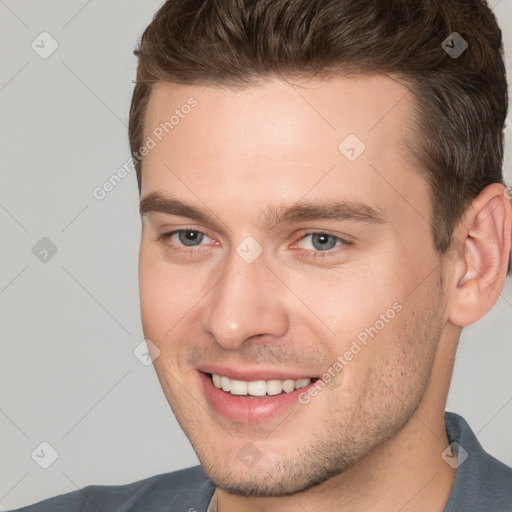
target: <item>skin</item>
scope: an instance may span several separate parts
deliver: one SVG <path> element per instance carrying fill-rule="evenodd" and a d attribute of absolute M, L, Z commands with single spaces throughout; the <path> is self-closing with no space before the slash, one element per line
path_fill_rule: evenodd
<path fill-rule="evenodd" d="M 456 472 L 440 458 L 448 444 L 443 416 L 460 329 L 479 319 L 493 306 L 503 286 L 510 243 L 511 207 L 502 185 L 490 185 L 476 198 L 454 233 L 462 248 L 455 257 L 436 253 L 431 235 L 431 202 L 427 183 L 402 142 L 409 142 L 413 99 L 405 87 L 385 75 L 299 82 L 271 78 L 242 90 L 158 82 L 153 91 L 146 116 L 146 136 L 193 95 L 199 104 L 144 158 L 141 197 L 157 192 L 210 212 L 212 222 L 154 211 L 144 213 L 139 265 L 141 308 L 144 335 L 154 343 L 154 366 L 168 402 L 197 453 L 203 467 L 216 486 L 219 511 L 388 510 L 415 511 L 442 511 L 452 488 Z M 397 302 L 402 308 L 306 406 L 299 403 L 286 414 L 263 423 L 229 420 L 212 409 L 199 384 L 197 367 L 211 362 L 247 369 L 287 369 L 319 377 L 350 347 L 353 340 Z M 383 222 L 313 219 L 265 225 L 261 221 L 267 210 L 306 201 L 317 204 L 336 200 L 364 203 L 382 214 Z M 366 150 L 352 163 L 337 148 L 351 132 L 364 142 Z M 235 250 L 248 235 L 256 239 L 264 252 L 249 264 Z M 177 234 L 160 241 L 159 236 L 177 229 L 194 229 L 207 235 L 194 246 L 184 246 Z M 254 467 L 246 467 L 236 455 L 248 442 L 262 456 Z M 309 235 L 310 231 L 334 236 L 335 247 L 325 252 Z"/>

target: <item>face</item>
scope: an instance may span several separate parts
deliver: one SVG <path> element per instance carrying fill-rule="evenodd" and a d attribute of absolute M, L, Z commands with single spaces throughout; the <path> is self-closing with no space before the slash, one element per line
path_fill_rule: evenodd
<path fill-rule="evenodd" d="M 239 495 L 281 496 L 310 488 L 344 471 L 401 430 L 424 399 L 445 317 L 439 256 L 434 249 L 429 220 L 432 215 L 428 186 L 405 149 L 413 99 L 403 86 L 383 75 L 297 83 L 271 79 L 242 90 L 160 83 L 153 90 L 146 117 L 146 135 L 156 143 L 144 159 L 141 190 L 143 221 L 139 266 L 140 292 L 143 328 L 155 358 L 154 366 L 166 397 L 208 475 L 217 486 Z"/>

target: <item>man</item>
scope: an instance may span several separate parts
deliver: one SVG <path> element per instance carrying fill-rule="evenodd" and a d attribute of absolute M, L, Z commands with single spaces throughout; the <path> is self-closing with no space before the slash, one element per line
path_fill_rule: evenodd
<path fill-rule="evenodd" d="M 482 318 L 494 305 L 503 287 L 510 261 L 512 206 L 502 176 L 503 128 L 508 108 L 500 29 L 485 1 L 253 0 L 168 0 L 158 11 L 136 50 L 139 64 L 130 117 L 130 141 L 138 176 L 143 224 L 139 268 L 143 328 L 162 389 L 202 465 L 121 486 L 91 486 L 21 510 L 34 511 L 335 511 L 504 511 L 512 509 L 512 469 L 485 453 L 464 418 L 444 411 L 460 330 Z"/>

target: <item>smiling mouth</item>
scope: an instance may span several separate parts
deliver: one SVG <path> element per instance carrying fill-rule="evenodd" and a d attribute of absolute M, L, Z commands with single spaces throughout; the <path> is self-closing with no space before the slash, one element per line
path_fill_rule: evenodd
<path fill-rule="evenodd" d="M 215 387 L 229 394 L 244 397 L 256 397 L 273 396 L 286 393 L 290 393 L 294 391 L 305 387 L 319 378 L 304 378 L 295 380 L 291 379 L 282 380 L 276 379 L 266 380 L 246 381 L 231 379 L 228 377 L 215 374 L 207 374 Z"/>

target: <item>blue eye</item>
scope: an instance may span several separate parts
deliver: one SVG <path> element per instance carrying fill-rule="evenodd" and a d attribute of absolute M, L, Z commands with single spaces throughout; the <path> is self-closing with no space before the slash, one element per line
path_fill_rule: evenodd
<path fill-rule="evenodd" d="M 301 247 L 303 249 L 320 251 L 322 252 L 330 250 L 336 247 L 345 243 L 341 238 L 325 233 L 316 232 L 307 234 L 299 241 L 299 245 L 308 239 L 311 239 L 305 245 Z"/>
<path fill-rule="evenodd" d="M 180 242 L 185 246 L 192 246 L 199 245 L 204 238 L 204 234 L 198 231 L 190 230 L 182 230 L 177 232 L 178 238 Z"/>
<path fill-rule="evenodd" d="M 201 231 L 193 228 L 182 228 L 166 233 L 161 234 L 157 239 L 167 248 L 174 251 L 181 251 L 191 255 L 196 252 L 209 250 L 208 244 L 217 245 L 216 241 Z M 349 248 L 353 243 L 336 236 L 323 232 L 316 231 L 304 234 L 296 243 L 296 246 L 304 251 L 304 257 L 309 257 L 313 258 L 334 256 L 337 252 L 335 249 L 342 247 Z"/>
<path fill-rule="evenodd" d="M 173 245 L 187 247 L 196 247 L 202 245 L 201 242 L 205 241 L 211 241 L 212 239 L 202 232 L 197 230 L 191 229 L 181 229 L 171 232 L 162 234 L 159 238 L 165 245 Z"/>

